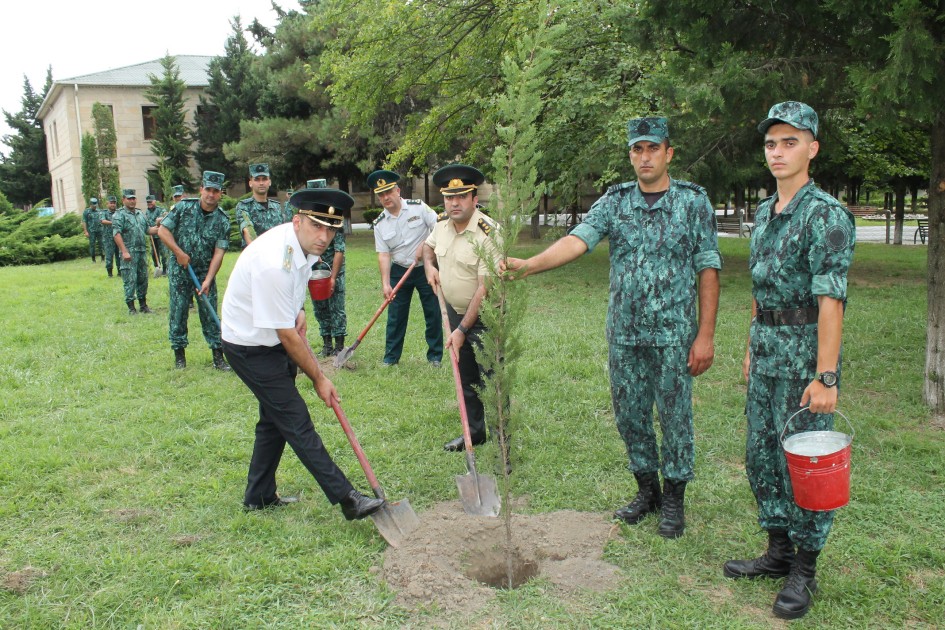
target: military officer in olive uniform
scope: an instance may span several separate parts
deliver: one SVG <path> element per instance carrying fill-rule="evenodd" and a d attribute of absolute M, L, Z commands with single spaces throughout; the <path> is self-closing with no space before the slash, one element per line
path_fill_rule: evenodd
<path fill-rule="evenodd" d="M 186 368 L 185 348 L 188 344 L 188 307 L 196 290 L 186 267 L 191 266 L 201 284 L 200 293 L 208 297 L 213 313 L 202 299 L 197 301 L 203 335 L 212 352 L 214 368 L 222 370 L 230 369 L 223 356 L 220 329 L 213 316 L 217 309 L 217 291 L 215 278 L 229 244 L 230 218 L 219 205 L 224 182 L 224 174 L 204 170 L 199 198 L 179 201 L 163 220 L 157 234 L 174 255 L 168 261 L 169 299 L 169 339 L 175 354 L 175 367 Z"/>
<path fill-rule="evenodd" d="M 275 226 L 291 221 L 291 212 L 276 200 L 268 198 L 268 193 L 271 183 L 269 165 L 263 163 L 249 165 L 249 186 L 252 191 L 252 196 L 242 200 L 237 204 L 235 217 L 243 240 L 246 246 L 259 235 Z"/>
<path fill-rule="evenodd" d="M 145 215 L 148 221 L 149 226 L 155 228 L 154 232 L 149 233 L 154 235 L 149 237 L 153 243 L 147 243 L 150 256 L 156 267 L 162 271 L 166 270 L 166 249 L 162 248 L 160 240 L 156 235 L 156 229 L 160 224 L 163 218 L 166 213 L 166 209 L 157 205 L 155 195 L 147 195 Z M 156 270 L 155 274 L 156 278 L 159 274 Z"/>
<path fill-rule="evenodd" d="M 605 237 L 609 237 L 611 268 L 607 332 L 612 399 L 617 426 L 627 448 L 630 468 L 640 489 L 631 503 L 615 512 L 615 517 L 633 525 L 650 513 L 660 512 L 658 534 L 668 538 L 680 537 L 685 529 L 683 500 L 686 485 L 694 476 L 694 452 L 692 402 L 692 379 L 710 368 L 714 358 L 714 336 L 719 295 L 718 271 L 721 267 L 714 210 L 703 187 L 669 177 L 668 168 L 674 152 L 669 140 L 668 121 L 660 116 L 629 120 L 628 129 L 629 156 L 638 181 L 614 185 L 591 208 L 583 223 L 543 252 L 527 260 L 509 259 L 507 268 L 534 274 L 566 264 L 593 248 Z M 653 423 L 654 402 L 662 431 L 662 444 L 658 449 Z M 665 483 L 662 493 L 658 482 L 661 469 Z"/>
<path fill-rule="evenodd" d="M 472 442 L 475 446 L 484 443 L 487 437 L 484 407 L 477 391 L 482 388 L 484 372 L 476 358 L 474 346 L 481 346 L 481 338 L 485 328 L 479 316 L 481 304 L 487 293 L 487 278 L 490 274 L 488 262 L 481 257 L 477 247 L 492 249 L 490 236 L 497 228 L 496 224 L 477 209 L 478 199 L 478 186 L 484 182 L 484 175 L 472 166 L 454 164 L 443 167 L 434 173 L 433 180 L 443 194 L 446 219 L 438 222 L 424 243 L 423 250 L 424 269 L 428 284 L 436 291 L 442 291 L 452 332 L 445 342 L 446 352 L 451 346 L 457 350 L 462 391 L 467 412 Z M 465 450 L 464 439 L 460 436 L 446 443 L 443 449 L 453 452 Z"/>
<path fill-rule="evenodd" d="M 120 262 L 115 242 L 112 237 L 112 222 L 117 210 L 117 197 L 110 194 L 107 198 L 107 209 L 102 213 L 99 221 L 102 226 L 102 237 L 104 257 L 105 264 L 108 276 L 113 278 L 113 265 L 118 267 L 120 272 Z"/>
<path fill-rule="evenodd" d="M 743 370 L 748 381 L 746 470 L 759 510 L 758 522 L 768 535 L 768 549 L 760 558 L 725 562 L 724 573 L 728 578 L 788 577 L 773 606 L 773 612 L 780 618 L 795 619 L 806 614 L 817 586 L 815 578 L 817 559 L 826 542 L 834 512 L 808 511 L 796 505 L 779 436 L 794 413 L 787 436 L 797 432 L 832 430 L 839 385 L 841 336 L 848 275 L 855 243 L 854 218 L 844 206 L 816 186 L 809 176 L 809 164 L 818 152 L 818 116 L 810 106 L 793 100 L 774 105 L 757 129 L 764 135 L 765 159 L 777 183 L 777 193 L 759 203 L 752 235 L 749 263 L 752 279 L 752 319 Z"/>
<path fill-rule="evenodd" d="M 148 276 L 148 266 L 149 234 L 156 234 L 157 230 L 142 211 L 136 208 L 136 195 L 134 189 L 124 189 L 122 197 L 123 208 L 113 216 L 112 227 L 112 234 L 120 255 L 120 265 L 124 288 L 124 295 L 129 314 L 136 314 L 134 299 L 138 299 L 141 313 L 153 313 L 147 304 Z"/>
<path fill-rule="evenodd" d="M 368 175 L 367 182 L 384 208 L 373 224 L 375 243 L 382 283 L 382 292 L 385 299 L 389 298 L 395 286 L 400 282 L 411 263 L 416 262 L 416 266 L 389 305 L 383 366 L 398 364 L 402 353 L 413 292 L 417 290 L 423 311 L 426 325 L 427 361 L 437 367 L 442 359 L 443 335 L 441 316 L 436 295 L 427 281 L 422 259 L 422 245 L 436 224 L 436 214 L 420 199 L 402 199 L 399 184 L 400 176 L 393 171 L 379 170 Z"/>
<path fill-rule="evenodd" d="M 93 196 L 89 201 L 90 206 L 83 211 L 82 220 L 82 225 L 84 234 L 89 240 L 89 251 L 93 264 L 96 260 L 96 249 L 104 258 L 104 252 L 102 248 L 102 225 L 99 218 L 98 199 Z"/>
<path fill-rule="evenodd" d="M 326 265 L 330 268 L 331 295 L 325 300 L 312 300 L 313 308 L 323 342 L 323 348 L 321 355 L 326 357 L 338 354 L 344 347 L 347 321 L 345 307 L 345 240 L 343 228 L 335 232 L 333 240 L 319 257 L 320 261 L 314 264 L 312 270 L 324 270 Z M 324 189 L 328 184 L 325 179 L 307 180 L 306 189 Z"/>

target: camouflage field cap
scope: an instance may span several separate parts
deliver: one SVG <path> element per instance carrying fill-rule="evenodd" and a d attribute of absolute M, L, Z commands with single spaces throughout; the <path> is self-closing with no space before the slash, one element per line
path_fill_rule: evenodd
<path fill-rule="evenodd" d="M 453 164 L 441 168 L 433 174 L 433 183 L 440 188 L 440 192 L 446 197 L 465 194 L 476 189 L 485 179 L 484 175 L 476 168 L 461 164 Z"/>
<path fill-rule="evenodd" d="M 376 170 L 369 175 L 367 179 L 367 185 L 376 194 L 388 191 L 392 189 L 398 185 L 398 181 L 402 178 L 395 172 L 387 170 Z"/>
<path fill-rule="evenodd" d="M 815 139 L 818 134 L 819 119 L 815 111 L 808 105 L 802 102 L 794 101 L 786 101 L 772 106 L 768 113 L 768 117 L 758 125 L 758 131 L 764 135 L 773 124 L 784 123 L 798 129 L 811 131 Z"/>
<path fill-rule="evenodd" d="M 350 209 L 354 204 L 354 199 L 342 190 L 331 188 L 307 188 L 296 192 L 290 197 L 289 202 L 292 206 L 298 209 L 298 214 L 307 217 L 316 223 L 337 229 L 343 226 L 343 212 Z"/>
<path fill-rule="evenodd" d="M 307 180 L 306 184 L 306 188 L 310 189 L 327 188 L 327 180 L 323 178 L 319 179 Z"/>
<path fill-rule="evenodd" d="M 117 203 L 117 197 L 113 195 L 109 195 L 107 198 L 107 202 L 112 203 Z"/>
<path fill-rule="evenodd" d="M 173 188 L 173 195 L 174 197 L 178 197 L 183 196 L 184 192 L 184 186 L 182 185 L 175 185 Z"/>
<path fill-rule="evenodd" d="M 222 173 L 211 171 L 203 171 L 202 186 L 205 188 L 214 188 L 221 191 L 223 190 L 225 178 Z"/>
<path fill-rule="evenodd" d="M 154 195 L 150 195 L 150 194 L 146 196 L 146 202 L 153 202 L 157 199 L 156 198 Z"/>
<path fill-rule="evenodd" d="M 93 197 L 89 200 L 90 205 L 96 205 L 99 203 L 97 198 Z"/>
<path fill-rule="evenodd" d="M 123 189 L 122 193 L 122 197 L 132 199 L 136 199 L 136 191 L 137 190 L 133 189 L 128 188 L 130 189 Z"/>
<path fill-rule="evenodd" d="M 668 121 L 665 117 L 644 117 L 629 120 L 627 124 L 628 136 L 628 146 L 633 146 L 636 142 L 645 141 L 656 143 L 660 143 L 669 138 Z"/>
<path fill-rule="evenodd" d="M 270 177 L 270 172 L 268 163 L 260 163 L 256 164 L 249 164 L 249 174 L 250 178 L 261 177 Z"/>

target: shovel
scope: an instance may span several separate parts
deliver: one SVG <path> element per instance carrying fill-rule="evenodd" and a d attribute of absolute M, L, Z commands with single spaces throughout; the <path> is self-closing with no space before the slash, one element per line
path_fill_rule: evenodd
<path fill-rule="evenodd" d="M 401 279 L 393 289 L 389 297 L 385 299 L 381 305 L 367 325 L 358 336 L 355 342 L 350 346 L 344 349 L 336 355 L 333 364 L 335 368 L 341 368 L 354 353 L 359 344 L 376 321 L 390 303 L 395 297 L 399 289 L 415 267 L 416 261 L 412 261 Z"/>
<path fill-rule="evenodd" d="M 153 236 L 146 236 L 151 243 L 153 259 L 154 259 L 155 267 L 153 274 L 153 277 L 156 278 L 166 275 L 165 270 L 161 267 L 160 263 L 160 259 L 156 244 Z"/>
<path fill-rule="evenodd" d="M 187 269 L 192 280 L 195 286 L 198 297 L 201 299 L 219 328 L 221 325 L 220 321 L 207 296 L 201 292 L 201 285 L 195 273 L 190 265 L 188 265 Z"/>
<path fill-rule="evenodd" d="M 492 517 L 497 517 L 501 508 L 501 504 L 496 481 L 493 477 L 477 473 L 467 412 L 463 394 L 458 362 L 457 350 L 450 345 L 450 355 L 462 427 L 468 473 L 456 476 L 456 481 L 464 511 L 468 514 Z M 441 289 L 437 293 L 440 306 L 445 338 L 448 339 L 451 333 L 445 302 Z"/>

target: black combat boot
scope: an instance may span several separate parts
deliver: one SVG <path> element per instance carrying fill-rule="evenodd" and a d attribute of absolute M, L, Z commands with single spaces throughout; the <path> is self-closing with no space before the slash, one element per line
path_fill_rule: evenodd
<path fill-rule="evenodd" d="M 677 538 L 683 535 L 685 529 L 684 506 L 684 497 L 687 481 L 674 481 L 664 478 L 663 501 L 658 528 L 658 535 L 667 538 Z"/>
<path fill-rule="evenodd" d="M 333 352 L 332 338 L 329 334 L 328 336 L 322 336 L 323 342 L 323 349 L 318 356 L 327 357 L 331 356 Z"/>
<path fill-rule="evenodd" d="M 107 273 L 108 277 L 113 277 L 113 273 L 112 269 L 107 269 Z"/>
<path fill-rule="evenodd" d="M 221 348 L 212 348 L 213 363 L 213 367 L 218 370 L 225 371 L 231 371 L 232 369 L 226 362 Z"/>
<path fill-rule="evenodd" d="M 332 352 L 332 356 L 338 355 L 344 348 L 345 336 L 344 335 L 340 336 L 335 336 L 335 343 L 334 348 Z"/>
<path fill-rule="evenodd" d="M 794 546 L 785 530 L 779 529 L 768 530 L 768 549 L 763 555 L 757 558 L 746 560 L 730 560 L 724 564 L 723 572 L 726 577 L 734 579 L 764 577 L 779 578 L 788 576 L 795 558 Z"/>
<path fill-rule="evenodd" d="M 143 314 L 150 314 L 154 311 L 147 306 L 146 298 L 139 299 L 140 311 Z"/>
<path fill-rule="evenodd" d="M 649 472 L 645 473 L 634 473 L 639 489 L 635 498 L 626 506 L 617 510 L 614 514 L 615 517 L 629 524 L 635 524 L 642 520 L 647 514 L 656 513 L 662 505 L 662 497 L 659 485 L 659 477 L 657 472 Z"/>
<path fill-rule="evenodd" d="M 135 315 L 138 313 L 135 307 L 134 300 L 130 300 L 126 302 L 126 303 L 128 307 L 128 314 L 131 315 Z"/>
<path fill-rule="evenodd" d="M 810 551 L 798 547 L 796 557 L 783 588 L 778 594 L 773 606 L 773 613 L 778 617 L 785 619 L 796 619 L 804 616 L 810 608 L 812 596 L 817 590 L 817 585 L 815 577 L 817 559 L 821 551 Z"/>
<path fill-rule="evenodd" d="M 346 520 L 355 520 L 362 519 L 378 511 L 385 503 L 384 499 L 368 497 L 353 489 L 340 501 L 341 509 Z"/>
<path fill-rule="evenodd" d="M 174 349 L 175 357 L 175 369 L 181 369 L 186 368 L 185 348 L 180 348 L 178 349 Z"/>

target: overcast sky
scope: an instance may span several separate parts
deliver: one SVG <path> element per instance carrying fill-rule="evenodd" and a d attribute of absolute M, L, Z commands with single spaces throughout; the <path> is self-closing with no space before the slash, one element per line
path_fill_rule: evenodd
<path fill-rule="evenodd" d="M 0 107 L 10 113 L 20 112 L 24 74 L 28 77 L 35 91 L 39 92 L 43 87 L 47 68 L 51 65 L 54 81 L 158 59 L 168 52 L 173 55 L 221 55 L 226 40 L 231 32 L 230 19 L 239 13 L 245 28 L 255 17 L 270 28 L 278 22 L 270 0 L 231 0 L 227 2 L 202 2 L 198 0 L 160 0 L 152 4 L 123 0 L 55 0 L 34 5 L 17 3 L 3 11 L 3 34 L 0 41 Z M 300 9 L 297 0 L 277 0 L 277 4 L 285 10 Z M 4 118 L 0 116 L 0 137 L 10 133 Z M 0 143 L 0 151 L 7 155 L 9 149 Z"/>

